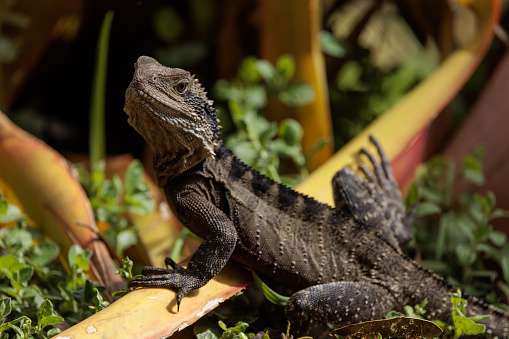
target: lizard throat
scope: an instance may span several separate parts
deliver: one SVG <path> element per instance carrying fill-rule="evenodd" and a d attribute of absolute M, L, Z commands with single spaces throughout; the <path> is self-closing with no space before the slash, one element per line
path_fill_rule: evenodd
<path fill-rule="evenodd" d="M 195 106 L 203 117 L 202 110 L 209 114 L 200 120 L 202 120 L 201 124 L 196 121 L 195 117 L 184 114 L 178 111 L 153 97 L 144 91 L 131 85 L 126 92 L 126 108 L 125 110 L 129 117 L 128 122 L 143 135 L 146 141 L 152 146 L 156 146 L 153 142 L 147 140 L 154 135 L 143 133 L 135 127 L 140 123 L 139 120 L 149 118 L 152 124 L 162 125 L 167 132 L 167 137 L 171 138 L 175 134 L 188 134 L 188 136 L 183 136 L 174 141 L 180 140 L 190 142 L 193 149 L 204 148 L 206 152 L 209 156 L 214 157 L 214 148 L 218 139 L 218 132 L 217 119 L 215 116 L 215 109 L 209 107 L 206 110 L 203 105 Z M 157 135 L 155 143 L 162 137 Z M 130 108 L 133 104 L 138 107 Z M 208 115 L 213 114 L 213 119 Z M 156 119 L 150 119 L 152 116 Z"/>
<path fill-rule="evenodd" d="M 129 117 L 128 121 L 143 137 L 154 153 L 154 166 L 158 175 L 158 184 L 163 187 L 168 181 L 201 162 L 207 158 L 215 158 L 214 148 L 217 141 L 213 134 L 207 126 L 201 127 L 182 114 L 177 113 L 173 114 L 164 113 L 174 111 L 137 88 L 130 87 L 126 93 L 126 103 L 125 110 Z"/>

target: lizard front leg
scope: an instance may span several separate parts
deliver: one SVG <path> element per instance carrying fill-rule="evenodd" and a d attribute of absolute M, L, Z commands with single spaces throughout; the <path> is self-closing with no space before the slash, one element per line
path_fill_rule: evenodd
<path fill-rule="evenodd" d="M 233 251 L 237 241 L 237 233 L 231 220 L 218 208 L 200 194 L 184 190 L 175 195 L 176 198 L 171 201 L 174 210 L 184 224 L 193 230 L 200 228 L 199 234 L 208 234 L 191 259 L 186 269 L 176 263 L 170 258 L 166 258 L 165 264 L 172 269 L 145 267 L 141 273 L 150 275 L 130 281 L 129 288 L 142 287 L 162 287 L 177 290 L 177 302 L 178 308 L 183 297 L 190 291 L 201 287 L 214 277 L 225 266 Z"/>

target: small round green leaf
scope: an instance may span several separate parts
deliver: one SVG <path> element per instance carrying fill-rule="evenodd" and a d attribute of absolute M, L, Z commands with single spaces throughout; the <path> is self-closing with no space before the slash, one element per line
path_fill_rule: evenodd
<path fill-rule="evenodd" d="M 280 101 L 291 107 L 298 106 L 302 106 L 307 104 L 311 102 L 315 99 L 315 93 L 313 89 L 309 84 L 305 83 L 295 83 L 290 85 L 278 93 L 278 97 Z"/>

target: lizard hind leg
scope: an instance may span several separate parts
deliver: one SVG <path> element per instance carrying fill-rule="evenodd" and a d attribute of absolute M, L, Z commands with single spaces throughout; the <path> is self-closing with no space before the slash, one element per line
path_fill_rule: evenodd
<path fill-rule="evenodd" d="M 365 163 L 360 163 L 359 168 L 365 174 L 369 181 L 377 184 L 380 193 L 385 199 L 387 207 L 385 213 L 387 220 L 391 221 L 390 226 L 400 245 L 407 243 L 413 236 L 412 227 L 417 209 L 417 205 L 415 205 L 406 213 L 404 203 L 399 186 L 393 175 L 391 166 L 383 148 L 374 136 L 370 135 L 369 139 L 376 149 L 381 161 L 376 160 L 375 156 L 365 149 L 361 149 L 360 153 L 368 157 L 374 169 L 374 175 L 370 170 Z"/>
<path fill-rule="evenodd" d="M 415 214 L 415 208 L 406 214 L 404 205 L 398 185 L 393 176 L 389 161 L 377 140 L 373 136 L 370 139 L 377 149 L 380 161 L 366 149 L 362 149 L 359 153 L 366 156 L 373 167 L 374 172 L 364 163 L 359 163 L 359 168 L 364 174 L 366 179 L 361 178 L 349 168 L 345 168 L 337 172 L 333 178 L 332 184 L 336 208 L 350 212 L 356 220 L 371 228 L 376 229 L 380 236 L 396 247 L 409 241 L 413 237 L 412 230 L 413 218 Z"/>
<path fill-rule="evenodd" d="M 285 309 L 286 316 L 291 322 L 290 332 L 302 335 L 308 335 L 316 328 L 327 323 L 341 326 L 376 319 L 384 318 L 386 314 L 395 308 L 398 304 L 395 298 L 382 286 L 370 283 L 360 282 L 333 282 L 309 287 L 293 294 L 287 303 Z"/>

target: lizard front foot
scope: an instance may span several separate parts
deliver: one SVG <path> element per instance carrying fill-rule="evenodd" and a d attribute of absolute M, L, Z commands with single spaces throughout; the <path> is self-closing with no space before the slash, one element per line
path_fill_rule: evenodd
<path fill-rule="evenodd" d="M 168 257 L 165 261 L 166 266 L 170 266 L 171 268 L 144 267 L 141 273 L 145 276 L 132 280 L 129 284 L 129 288 L 132 289 L 139 287 L 148 287 L 152 288 L 155 287 L 168 288 L 176 291 L 177 293 L 176 297 L 177 301 L 177 311 L 179 310 L 180 304 L 184 296 L 193 289 L 200 287 L 199 278 L 187 269 L 186 269 Z"/>

